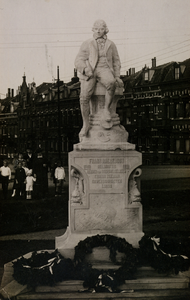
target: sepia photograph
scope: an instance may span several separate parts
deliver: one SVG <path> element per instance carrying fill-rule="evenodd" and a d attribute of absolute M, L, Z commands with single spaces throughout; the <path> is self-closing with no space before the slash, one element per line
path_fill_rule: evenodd
<path fill-rule="evenodd" d="M 97 299 L 190 300 L 190 17 L 190 0 L 0 0 L 0 300 Z"/>

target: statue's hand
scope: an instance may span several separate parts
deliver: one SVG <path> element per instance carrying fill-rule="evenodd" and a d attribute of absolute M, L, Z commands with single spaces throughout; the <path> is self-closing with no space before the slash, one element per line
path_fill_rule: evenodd
<path fill-rule="evenodd" d="M 124 85 L 123 86 L 123 81 L 118 77 L 116 77 L 116 83 L 118 86 L 119 87 L 123 87 Z"/>
<path fill-rule="evenodd" d="M 86 67 L 84 71 L 85 71 L 85 74 L 89 79 L 93 77 L 93 74 L 91 68 L 87 67 Z"/>

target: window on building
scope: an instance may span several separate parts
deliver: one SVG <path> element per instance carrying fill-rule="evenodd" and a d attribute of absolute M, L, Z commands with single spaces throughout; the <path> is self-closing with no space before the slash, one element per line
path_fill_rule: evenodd
<path fill-rule="evenodd" d="M 146 148 L 149 148 L 149 138 L 146 138 L 145 145 L 146 143 Z"/>
<path fill-rule="evenodd" d="M 176 153 L 179 153 L 180 151 L 180 140 L 178 140 L 180 139 L 176 140 Z"/>
<path fill-rule="evenodd" d="M 131 113 L 132 115 L 131 108 L 129 107 L 127 107 L 126 112 L 126 117 L 125 115 L 126 120 L 126 124 L 131 124 Z"/>
<path fill-rule="evenodd" d="M 121 123 L 123 123 L 124 120 L 123 115 L 123 110 L 119 109 L 118 111 L 118 115 L 119 113 Z"/>
<path fill-rule="evenodd" d="M 25 129 L 26 127 L 26 121 L 24 119 L 22 123 L 22 128 Z"/>
<path fill-rule="evenodd" d="M 154 114 L 157 120 L 158 118 L 158 105 L 154 105 L 153 108 Z"/>
<path fill-rule="evenodd" d="M 79 111 L 77 110 L 73 111 L 75 112 L 74 123 L 75 121 L 74 125 L 77 126 L 79 125 Z"/>
<path fill-rule="evenodd" d="M 179 103 L 176 103 L 175 106 L 175 117 L 178 118 L 180 117 L 180 107 Z"/>
<path fill-rule="evenodd" d="M 17 137 L 18 133 L 18 126 L 15 126 L 15 137 Z"/>
<path fill-rule="evenodd" d="M 127 117 L 126 118 L 126 124 L 131 124 L 131 118 Z"/>
<path fill-rule="evenodd" d="M 176 80 L 179 79 L 180 72 L 180 68 L 178 67 L 176 67 L 175 70 L 175 78 Z"/>
<path fill-rule="evenodd" d="M 55 151 L 58 151 L 58 143 L 59 142 L 55 141 Z"/>
<path fill-rule="evenodd" d="M 65 110 L 62 115 L 62 123 L 63 125 L 67 125 L 67 113 Z"/>
<path fill-rule="evenodd" d="M 146 106 L 145 109 L 145 118 L 149 118 L 149 106 Z"/>
<path fill-rule="evenodd" d="M 169 119 L 170 117 L 170 105 L 168 103 L 166 106 L 166 118 Z"/>
<path fill-rule="evenodd" d="M 158 114 L 158 105 L 154 105 L 154 114 Z"/>
<path fill-rule="evenodd" d="M 42 118 L 40 121 L 40 128 L 43 128 L 44 122 Z"/>
<path fill-rule="evenodd" d="M 184 116 L 185 118 L 189 118 L 190 116 L 190 103 L 186 103 L 185 106 L 185 112 Z"/>
<path fill-rule="evenodd" d="M 35 127 L 38 128 L 39 128 L 39 119 L 36 119 L 35 122 Z"/>
<path fill-rule="evenodd" d="M 53 127 L 57 127 L 58 125 L 58 120 L 54 118 L 53 121 Z"/>
<path fill-rule="evenodd" d="M 185 151 L 186 153 L 190 153 L 190 140 L 188 139 L 186 140 L 185 141 Z"/>

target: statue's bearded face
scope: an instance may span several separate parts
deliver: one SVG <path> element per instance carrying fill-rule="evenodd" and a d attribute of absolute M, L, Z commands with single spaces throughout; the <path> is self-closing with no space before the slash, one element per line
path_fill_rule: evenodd
<path fill-rule="evenodd" d="M 95 36 L 100 38 L 100 37 L 104 36 L 104 35 L 106 32 L 106 30 L 104 26 L 97 25 L 93 27 L 93 31 Z"/>

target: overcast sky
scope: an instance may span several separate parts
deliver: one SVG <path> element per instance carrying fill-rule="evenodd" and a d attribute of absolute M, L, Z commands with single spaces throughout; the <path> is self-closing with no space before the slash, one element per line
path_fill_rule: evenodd
<path fill-rule="evenodd" d="M 78 52 L 81 43 L 92 36 L 92 26 L 95 20 L 100 19 L 105 20 L 109 29 L 108 38 L 114 41 L 118 49 L 122 65 L 121 74 L 125 74 L 129 68 L 134 67 L 136 71 L 140 70 L 144 65 L 151 66 L 151 58 L 157 57 L 157 66 L 172 61 L 182 61 L 190 57 L 190 0 L 0 0 L 0 87 L 1 99 L 4 98 L 8 88 L 18 89 L 18 86 L 22 84 L 22 77 L 25 72 L 27 84 L 34 80 L 38 86 L 44 82 L 50 82 L 57 77 L 57 67 L 59 64 L 60 74 L 60 79 L 68 82 L 73 75 L 74 65 L 74 60 Z"/>

